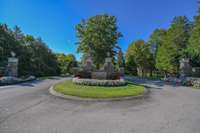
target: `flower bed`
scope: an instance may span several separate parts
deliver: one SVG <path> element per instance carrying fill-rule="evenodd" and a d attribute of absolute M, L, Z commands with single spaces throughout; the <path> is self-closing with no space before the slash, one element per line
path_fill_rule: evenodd
<path fill-rule="evenodd" d="M 72 81 L 74 84 L 81 85 L 96 86 L 121 86 L 126 85 L 126 83 L 124 79 L 114 80 L 104 80 L 90 79 L 73 78 Z"/>

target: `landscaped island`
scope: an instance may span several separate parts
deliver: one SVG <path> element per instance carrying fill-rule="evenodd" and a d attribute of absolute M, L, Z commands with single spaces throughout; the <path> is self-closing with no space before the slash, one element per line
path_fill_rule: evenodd
<path fill-rule="evenodd" d="M 142 94 L 146 91 L 145 90 L 144 86 L 138 85 L 128 82 L 127 85 L 121 86 L 109 87 L 99 86 L 95 86 L 77 85 L 75 84 L 70 80 L 63 82 L 59 84 L 55 85 L 54 90 L 59 93 L 66 95 L 76 96 L 86 98 L 113 98 L 122 97 L 137 96 Z"/>
<path fill-rule="evenodd" d="M 58 84 L 54 87 L 54 91 L 58 92 L 56 93 L 67 95 L 80 97 L 85 98 L 95 98 L 99 99 L 114 98 L 137 96 L 142 94 L 146 91 L 145 90 L 144 86 L 133 84 L 135 83 L 126 82 L 123 77 L 123 72 L 119 70 L 116 69 L 112 63 L 110 56 L 106 58 L 103 67 L 99 70 L 94 67 L 91 57 L 89 57 L 86 61 L 86 65 L 85 63 L 82 67 L 76 68 L 75 69 L 75 76 L 72 80 L 68 80 L 62 83 Z"/>

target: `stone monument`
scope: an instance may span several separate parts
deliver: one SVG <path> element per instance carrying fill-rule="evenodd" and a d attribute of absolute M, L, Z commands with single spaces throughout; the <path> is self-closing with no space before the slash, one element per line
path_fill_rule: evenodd
<path fill-rule="evenodd" d="M 14 57 L 17 55 L 13 52 L 11 52 L 11 56 L 13 56 L 8 58 L 7 72 L 7 76 L 16 77 L 18 76 L 18 58 Z"/>
<path fill-rule="evenodd" d="M 73 72 L 75 76 L 76 77 L 86 79 L 90 79 L 107 80 L 111 80 L 120 79 L 121 76 L 123 76 L 123 71 L 122 69 L 118 70 L 116 70 L 114 64 L 112 62 L 112 56 L 111 58 L 110 53 L 107 53 L 107 57 L 105 58 L 105 62 L 103 66 L 100 70 L 96 69 L 93 63 L 91 56 L 88 57 L 86 61 L 85 61 L 83 66 L 79 67 L 73 68 Z"/>
<path fill-rule="evenodd" d="M 94 65 L 91 57 L 89 56 L 86 60 L 84 66 L 83 64 L 83 68 L 85 71 L 92 72 L 94 69 Z"/>

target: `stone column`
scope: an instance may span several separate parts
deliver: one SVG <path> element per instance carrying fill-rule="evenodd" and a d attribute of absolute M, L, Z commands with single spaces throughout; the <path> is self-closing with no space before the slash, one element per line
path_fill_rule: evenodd
<path fill-rule="evenodd" d="M 184 58 L 180 60 L 180 69 L 179 67 L 180 71 L 180 76 L 182 77 L 186 77 L 191 75 L 192 68 L 189 62 L 189 59 L 188 58 Z"/>
<path fill-rule="evenodd" d="M 8 76 L 17 77 L 18 75 L 18 58 L 14 57 L 9 57 L 11 58 L 8 58 L 7 74 Z"/>

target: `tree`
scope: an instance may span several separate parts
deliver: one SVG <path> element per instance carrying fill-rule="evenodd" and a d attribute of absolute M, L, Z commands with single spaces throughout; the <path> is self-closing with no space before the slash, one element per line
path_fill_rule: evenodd
<path fill-rule="evenodd" d="M 200 37 L 199 39 L 200 35 L 200 7 L 198 10 L 198 15 L 194 17 L 194 23 L 193 28 L 191 34 L 191 36 L 189 40 L 189 44 L 187 48 L 187 53 L 188 51 L 189 56 L 196 65 L 200 66 Z"/>
<path fill-rule="evenodd" d="M 154 30 L 150 37 L 149 41 L 148 42 L 149 46 L 150 44 L 152 54 L 154 55 L 154 59 L 156 57 L 158 49 L 162 44 L 163 42 L 163 37 L 166 36 L 167 31 L 164 29 L 158 29 Z"/>
<path fill-rule="evenodd" d="M 28 48 L 30 52 L 30 65 L 31 63 L 30 69 L 32 69 L 31 74 L 38 76 L 50 76 L 59 74 L 59 69 L 58 64 L 56 58 L 56 57 L 43 41 L 39 38 L 38 39 L 34 39 L 34 41 L 28 42 Z"/>
<path fill-rule="evenodd" d="M 168 39 L 169 43 L 174 46 L 177 52 L 177 62 L 179 62 L 180 58 L 183 58 L 181 57 L 185 56 L 185 50 L 188 45 L 189 42 L 188 41 L 190 36 L 191 28 L 191 24 L 187 18 L 188 17 L 182 16 L 177 16 L 179 17 L 174 17 L 174 18 L 170 27 L 167 33 Z"/>
<path fill-rule="evenodd" d="M 72 68 L 77 66 L 77 62 L 75 56 L 72 54 L 64 55 L 66 54 L 58 54 L 56 55 L 57 57 L 57 61 L 58 61 L 61 72 L 61 74 L 73 73 L 72 72 Z"/>
<path fill-rule="evenodd" d="M 127 57 L 126 55 L 128 61 L 135 61 L 131 63 L 134 64 L 136 64 L 138 72 L 139 75 L 140 73 L 143 77 L 149 70 L 151 74 L 152 70 L 154 67 L 153 55 L 150 53 L 150 49 L 149 45 L 146 44 L 144 40 L 139 40 L 137 41 L 136 41 L 131 44 L 130 45 L 127 53 Z"/>
<path fill-rule="evenodd" d="M 19 26 L 15 26 L 13 29 L 13 32 L 12 33 L 15 39 L 20 42 L 23 43 L 24 36 Z"/>
<path fill-rule="evenodd" d="M 164 72 L 165 76 L 168 73 L 176 73 L 177 71 L 175 65 L 176 67 L 176 62 L 174 57 L 176 56 L 176 52 L 174 48 L 172 47 L 173 46 L 166 43 L 163 43 L 158 49 L 158 51 L 156 57 L 156 68 L 162 72 Z"/>
<path fill-rule="evenodd" d="M 170 27 L 167 31 L 165 36 L 161 38 L 161 45 L 158 49 L 156 57 L 156 68 L 162 71 L 166 74 L 167 73 L 174 74 L 178 74 L 179 68 L 179 62 L 181 58 L 185 56 L 185 50 L 188 44 L 189 35 L 191 27 L 191 26 L 188 20 L 185 16 L 180 16 L 178 17 L 174 17 L 174 18 Z"/>
<path fill-rule="evenodd" d="M 6 24 L 0 24 L 0 68 L 5 67 L 7 64 L 8 57 L 10 57 L 12 51 L 16 53 L 16 57 L 19 58 L 19 76 L 33 75 L 38 76 L 43 76 L 58 75 L 59 73 L 59 69 L 55 54 L 54 54 L 40 38 L 37 39 L 32 36 L 28 35 L 24 35 L 18 26 L 16 26 L 13 30 L 9 28 Z"/>
<path fill-rule="evenodd" d="M 87 20 L 82 20 L 81 23 L 76 26 L 77 36 L 79 40 L 78 45 L 78 52 L 80 52 L 84 54 L 88 54 L 93 57 L 94 62 L 97 66 L 97 67 L 104 62 L 105 57 L 106 57 L 108 52 L 110 53 L 111 57 L 115 57 L 113 56 L 117 53 L 116 52 L 114 49 L 116 46 L 118 39 L 118 38 L 122 36 L 120 32 L 116 31 L 118 30 L 116 23 L 117 19 L 113 16 L 105 15 L 98 15 L 93 17 L 92 17 Z"/>
<path fill-rule="evenodd" d="M 0 59 L 0 65 L 5 66 L 7 63 L 7 58 L 11 56 L 10 54 L 12 50 L 13 51 L 18 55 L 20 54 L 20 49 L 21 51 L 22 47 L 18 41 L 10 34 L 11 30 L 7 27 L 8 26 L 4 24 L 0 24 L 0 53 L 1 51 L 0 56 L 1 54 Z"/>
<path fill-rule="evenodd" d="M 125 67 L 125 61 L 123 53 L 121 49 L 120 49 L 118 53 L 117 62 L 118 66 L 121 67 Z"/>
<path fill-rule="evenodd" d="M 126 64 L 125 67 L 126 65 L 125 72 L 132 75 L 137 75 L 137 66 L 135 62 L 134 52 L 133 52 L 135 48 L 134 45 L 134 43 L 133 43 L 129 45 L 128 48 L 127 52 L 126 53 L 126 61 L 125 62 Z"/>

